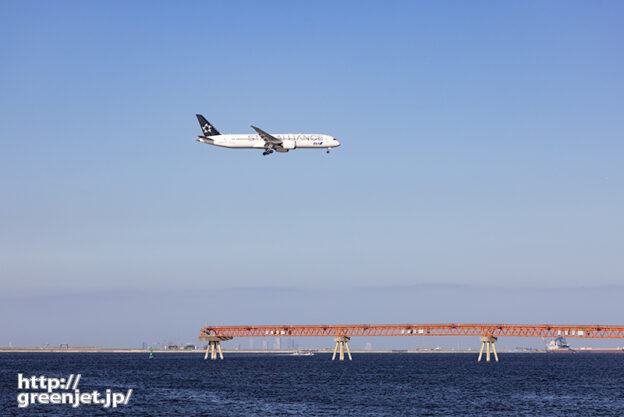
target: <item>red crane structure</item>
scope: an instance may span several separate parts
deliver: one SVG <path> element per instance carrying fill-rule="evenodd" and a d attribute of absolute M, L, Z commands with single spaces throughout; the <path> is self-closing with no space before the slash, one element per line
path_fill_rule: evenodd
<path fill-rule="evenodd" d="M 199 340 L 209 342 L 208 348 L 212 350 L 212 358 L 216 360 L 216 349 L 221 354 L 220 341 L 229 340 L 235 337 L 250 337 L 285 336 L 293 337 L 314 336 L 327 336 L 334 337 L 336 342 L 333 360 L 339 347 L 340 349 L 340 359 L 343 360 L 343 348 L 346 348 L 350 360 L 351 358 L 348 343 L 351 337 L 358 336 L 477 336 L 481 337 L 482 346 L 479 361 L 486 345 L 488 362 L 491 347 L 498 362 L 494 342 L 501 336 L 526 337 L 568 337 L 591 338 L 624 338 L 624 326 L 596 325 L 558 325 L 544 324 L 540 325 L 492 324 L 469 324 L 451 323 L 447 324 L 392 324 L 378 325 L 370 324 L 348 325 L 281 325 L 259 326 L 212 326 L 202 328 Z"/>

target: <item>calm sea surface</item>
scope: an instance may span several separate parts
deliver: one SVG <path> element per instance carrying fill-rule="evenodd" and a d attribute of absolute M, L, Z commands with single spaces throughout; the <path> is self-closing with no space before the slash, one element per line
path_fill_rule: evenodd
<path fill-rule="evenodd" d="M 282 416 L 405 416 L 624 416 L 624 355 L 604 354 L 501 354 L 499 363 L 477 363 L 475 354 L 356 354 L 352 362 L 332 362 L 326 353 L 309 357 L 227 354 L 224 361 L 204 361 L 202 356 L 191 354 L 160 354 L 150 361 L 145 354 L 100 354 L 0 353 L 0 416 L 20 415 L 39 416 L 57 415 L 192 416 Z M 128 405 L 112 410 L 93 405 L 83 405 L 75 409 L 68 405 L 36 405 L 23 409 L 17 409 L 17 372 L 30 376 L 66 377 L 71 373 L 83 375 L 78 387 L 84 392 L 95 390 L 134 391 Z"/>

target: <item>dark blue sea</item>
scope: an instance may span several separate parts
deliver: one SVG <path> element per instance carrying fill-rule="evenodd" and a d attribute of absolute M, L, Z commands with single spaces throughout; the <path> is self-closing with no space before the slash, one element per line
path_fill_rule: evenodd
<path fill-rule="evenodd" d="M 475 354 L 355 354 L 352 362 L 331 362 L 330 355 L 296 356 L 227 354 L 224 361 L 204 361 L 202 356 L 193 354 L 158 354 L 150 361 L 145 354 L 59 353 L 0 353 L 0 415 L 59 416 L 90 415 L 147 416 L 504 416 L 624 416 L 624 355 L 606 354 L 501 354 L 499 363 L 477 363 Z M 64 378 L 71 374 L 83 374 L 78 387 L 83 392 L 97 390 L 125 391 L 132 387 L 133 393 L 127 405 L 114 409 L 105 409 L 98 405 L 82 405 L 75 409 L 68 405 L 33 405 L 21 409 L 17 408 L 17 373 Z"/>

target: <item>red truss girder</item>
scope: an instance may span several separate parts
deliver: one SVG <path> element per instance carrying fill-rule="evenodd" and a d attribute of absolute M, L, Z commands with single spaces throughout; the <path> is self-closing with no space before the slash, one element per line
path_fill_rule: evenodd
<path fill-rule="evenodd" d="M 613 338 L 624 338 L 624 327 L 620 326 L 585 325 L 519 325 L 497 324 L 412 324 L 390 325 L 309 325 L 305 326 L 295 325 L 269 326 L 212 326 L 201 329 L 201 336 L 254 337 L 281 336 L 489 336 L 554 337 Z"/>

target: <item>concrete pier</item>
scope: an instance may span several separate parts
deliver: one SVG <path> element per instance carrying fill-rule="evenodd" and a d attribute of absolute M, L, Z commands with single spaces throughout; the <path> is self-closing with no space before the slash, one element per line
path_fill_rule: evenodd
<path fill-rule="evenodd" d="M 339 349 L 339 360 L 344 362 L 344 353 L 345 347 L 347 352 L 349 360 L 352 360 L 351 354 L 349 349 L 348 342 L 351 338 L 347 336 L 340 336 L 333 338 L 336 343 L 333 353 L 332 360 L 335 360 L 336 354 Z"/>
<path fill-rule="evenodd" d="M 206 345 L 206 352 L 203 360 L 207 360 L 210 352 L 210 360 L 217 360 L 217 352 L 221 360 L 223 360 L 223 355 L 220 344 L 221 341 L 231 340 L 233 337 L 219 336 L 199 336 L 198 341 L 207 341 L 209 345 Z"/>
<path fill-rule="evenodd" d="M 497 337 L 493 336 L 484 336 L 480 338 L 482 344 L 478 360 L 479 363 L 481 361 L 484 348 L 487 348 L 486 355 L 486 362 L 490 362 L 490 350 L 492 350 L 496 362 L 499 361 L 495 347 L 495 342 L 497 341 Z"/>

